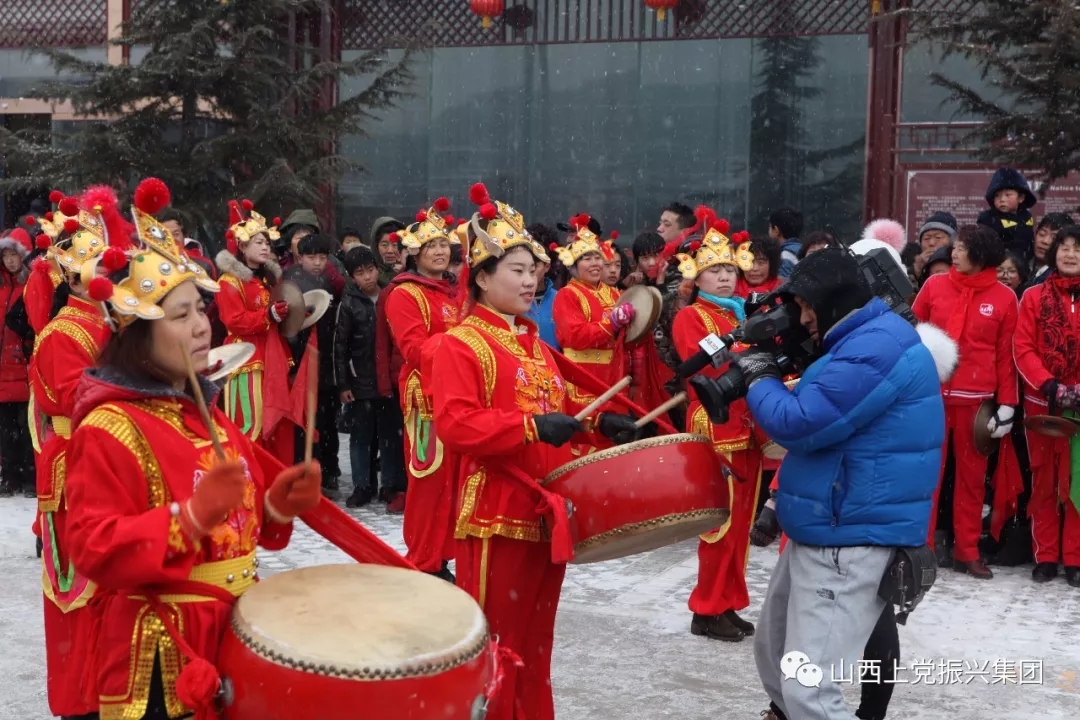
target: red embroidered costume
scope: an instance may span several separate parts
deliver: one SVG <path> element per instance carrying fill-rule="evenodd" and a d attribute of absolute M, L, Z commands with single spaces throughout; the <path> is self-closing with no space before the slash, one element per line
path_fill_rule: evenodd
<path fill-rule="evenodd" d="M 746 608 L 749 604 L 745 573 L 749 550 L 749 535 L 756 511 L 762 466 L 762 458 L 753 436 L 752 421 L 744 399 L 731 404 L 729 421 L 721 425 L 713 423 L 691 387 L 691 400 L 687 415 L 687 431 L 711 438 L 715 448 L 729 463 L 735 477 L 728 476 L 732 515 L 724 526 L 701 537 L 698 550 L 699 564 L 698 582 L 689 599 L 689 608 L 696 616 L 713 617 Z M 722 337 L 739 325 L 743 318 L 743 298 L 705 297 L 698 292 L 695 301 L 676 315 L 672 330 L 673 343 L 683 361 L 697 354 L 700 341 L 711 333 Z M 710 227 L 695 255 L 679 254 L 680 270 L 685 278 L 692 280 L 709 267 L 726 264 L 748 270 L 754 262 L 747 241 L 737 247 L 724 235 L 728 225 L 722 220 L 718 227 Z M 727 364 L 719 368 L 708 367 L 701 372 L 710 377 L 718 377 L 729 368 Z"/>
<path fill-rule="evenodd" d="M 454 286 L 446 279 L 432 279 L 410 270 L 396 276 L 391 282 L 392 290 L 387 294 L 385 314 L 394 345 L 400 353 L 403 361 L 398 381 L 405 426 L 404 446 L 408 479 L 403 530 L 409 561 L 425 572 L 439 572 L 444 562 L 454 557 L 453 515 L 457 458 L 453 452 L 447 452 L 441 439 L 441 425 L 434 422 L 432 406 L 432 381 L 426 369 L 443 334 L 459 323 L 460 302 Z M 404 250 L 415 257 L 428 242 L 442 238 L 454 245 L 461 242 L 442 215 L 449 206 L 441 199 L 399 236 Z"/>
<path fill-rule="evenodd" d="M 250 268 L 240 252 L 256 235 L 263 234 L 269 242 L 279 238 L 276 226 L 269 226 L 261 215 L 251 209 L 245 220 L 241 205 L 231 200 L 227 249 L 216 256 L 221 290 L 216 299 L 220 318 L 227 331 L 226 343 L 249 342 L 256 348 L 253 356 L 229 377 L 224 390 L 225 412 L 249 438 L 257 442 L 284 463 L 292 463 L 294 455 L 294 424 L 289 418 L 291 410 L 289 395 L 289 352 L 272 311 L 271 289 L 281 278 L 281 268 L 271 259 L 256 271 Z"/>

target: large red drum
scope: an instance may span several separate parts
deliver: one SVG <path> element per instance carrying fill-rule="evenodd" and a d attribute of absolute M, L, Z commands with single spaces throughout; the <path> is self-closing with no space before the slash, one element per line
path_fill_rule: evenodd
<path fill-rule="evenodd" d="M 729 517 L 730 500 L 725 466 L 707 438 L 689 434 L 676 434 L 643 440 L 596 452 L 554 470 L 543 482 L 547 489 L 568 499 L 572 505 L 570 524 L 574 539 L 575 563 L 580 564 L 604 561 L 644 552 L 692 538 L 723 525 Z"/>
<path fill-rule="evenodd" d="M 316 566 L 273 575 L 248 590 L 238 601 L 217 660 L 223 681 L 224 717 L 230 720 L 473 720 L 483 717 L 495 670 L 495 653 L 483 612 L 467 593 L 440 579 L 420 572 L 391 567 L 358 564 Z"/>

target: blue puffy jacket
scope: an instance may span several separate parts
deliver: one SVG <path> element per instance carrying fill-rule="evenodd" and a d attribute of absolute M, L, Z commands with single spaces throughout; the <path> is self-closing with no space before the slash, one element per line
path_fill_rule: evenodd
<path fill-rule="evenodd" d="M 776 378 L 756 381 L 746 397 L 750 411 L 765 432 L 788 451 L 780 469 L 777 508 L 780 525 L 792 540 L 803 544 L 828 547 L 865 545 L 917 547 L 926 543 L 933 493 L 937 485 L 945 430 L 944 410 L 935 362 L 913 327 L 876 298 L 832 328 L 825 336 L 824 355 L 809 367 L 792 393 Z"/>

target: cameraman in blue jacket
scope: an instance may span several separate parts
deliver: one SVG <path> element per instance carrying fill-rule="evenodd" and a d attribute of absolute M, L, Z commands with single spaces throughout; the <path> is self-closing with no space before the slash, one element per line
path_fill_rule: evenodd
<path fill-rule="evenodd" d="M 773 573 L 761 613 L 755 644 L 756 663 L 766 692 L 786 717 L 800 720 L 854 718 L 832 678 L 849 676 L 886 604 L 877 594 L 896 547 L 921 547 L 926 541 L 932 497 L 938 478 L 945 425 L 938 373 L 933 357 L 914 328 L 871 293 L 859 271 L 857 259 L 845 248 L 826 248 L 809 256 L 796 267 L 783 291 L 801 308 L 800 322 L 810 332 L 821 354 L 790 392 L 780 380 L 780 371 L 771 353 L 748 353 L 737 361 L 749 387 L 747 402 L 753 417 L 767 435 L 788 451 L 780 470 L 776 507 L 780 525 L 790 540 Z M 799 669 L 805 659 L 821 671 Z"/>

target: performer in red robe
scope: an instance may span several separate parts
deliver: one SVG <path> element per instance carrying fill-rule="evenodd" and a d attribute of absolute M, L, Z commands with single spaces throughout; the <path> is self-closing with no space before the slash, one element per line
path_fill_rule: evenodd
<path fill-rule="evenodd" d="M 624 330 L 634 317 L 634 308 L 628 305 L 616 306 L 620 295 L 619 291 L 601 281 L 604 268 L 604 254 L 598 238 L 589 228 L 589 216 L 580 215 L 570 220 L 577 237 L 569 246 L 555 248 L 562 263 L 573 271 L 574 276 L 567 285 L 556 293 L 553 309 L 556 337 L 567 358 L 583 367 L 606 385 L 613 385 L 626 375 L 628 369 L 624 348 Z"/>
<path fill-rule="evenodd" d="M 987 458 L 977 451 L 974 439 L 975 418 L 982 401 L 992 400 L 997 406 L 988 428 L 1001 441 L 994 493 L 996 523 L 1003 523 L 1001 504 L 1007 497 L 1011 503 L 1022 486 L 1009 433 L 1018 399 L 1018 383 L 1011 349 L 1017 318 L 1016 294 L 997 280 L 996 269 L 1006 255 L 999 236 L 986 226 L 963 226 L 952 250 L 953 265 L 948 273 L 931 277 L 920 291 L 911 309 L 918 320 L 942 328 L 959 347 L 959 364 L 951 379 L 941 387 L 946 411 L 947 434 L 942 454 L 942 481 L 950 446 L 955 458 L 955 487 L 952 508 L 952 527 L 937 527 L 940 484 L 935 495 L 928 542 L 941 546 L 950 529 L 954 531 L 953 568 L 983 580 L 994 576 L 979 555 L 978 541 L 982 532 Z M 947 557 L 947 547 L 935 547 L 942 561 Z M 942 531 L 935 539 L 935 529 Z"/>
<path fill-rule="evenodd" d="M 111 260 L 127 245 L 131 227 L 119 214 L 115 195 L 109 188 L 91 188 L 80 199 L 64 197 L 48 229 L 56 238 L 34 270 L 43 283 L 30 291 L 42 297 L 28 297 L 28 307 L 50 307 L 55 287 L 50 278 L 55 273 L 69 283 L 70 291 L 66 305 L 38 333 L 29 369 L 32 400 L 30 414 L 40 452 L 36 459 L 38 511 L 33 530 L 42 540 L 44 611 L 49 706 L 54 715 L 76 717 L 96 711 L 96 702 L 84 700 L 80 685 L 88 649 L 85 642 L 92 618 L 84 608 L 94 595 L 94 584 L 73 564 L 68 522 L 72 503 L 66 493 L 67 453 L 78 384 L 84 370 L 93 366 L 111 336 L 102 301 L 91 297 L 90 286 L 99 269 L 99 262 L 112 241 L 118 245 Z"/>
<path fill-rule="evenodd" d="M 488 720 L 547 720 L 554 717 L 550 664 L 556 611 L 566 564 L 573 556 L 564 498 L 548 493 L 535 481 L 572 459 L 569 442 L 573 436 L 593 445 L 601 441 L 592 430 L 619 441 L 635 439 L 637 430 L 629 416 L 607 412 L 580 423 L 569 414 L 581 409 L 572 402 L 549 347 L 540 340 L 536 326 L 526 318 L 536 286 L 535 263 L 546 254 L 525 230 L 524 218 L 507 204 L 489 201 L 482 186 L 473 188 L 473 200 L 484 200 L 470 224 L 470 294 L 475 304 L 472 314 L 440 342 L 432 365 L 436 423 L 448 448 L 462 455 L 458 479 L 461 495 L 456 521 L 458 584 L 479 602 L 505 654 L 502 688 L 488 709 Z"/>
<path fill-rule="evenodd" d="M 387 294 L 385 315 L 394 344 L 402 356 L 403 363 L 398 380 L 405 425 L 404 445 L 408 480 L 403 531 L 409 559 L 418 569 L 453 580 L 446 562 L 454 557 L 453 515 L 457 458 L 447 452 L 439 436 L 439 427 L 433 421 L 431 378 L 424 371 L 425 345 L 430 358 L 442 335 L 458 324 L 461 301 L 447 271 L 453 245 L 461 243 L 453 227 L 444 216 L 450 203 L 441 197 L 428 211 L 418 214 L 416 223 L 398 235 L 406 256 L 406 270 L 391 281 L 392 290 Z"/>
<path fill-rule="evenodd" d="M 97 586 L 88 644 L 93 649 L 85 668 L 86 694 L 99 702 L 101 720 L 150 717 L 216 717 L 210 704 L 219 683 L 212 666 L 235 599 L 257 580 L 256 545 L 279 550 L 289 541 L 294 516 L 313 508 L 320 500 L 321 472 L 317 464 L 286 469 L 252 442 L 214 403 L 218 387 L 199 377 L 225 457 L 217 456 L 188 382 L 187 361 L 197 373 L 206 370 L 211 333 L 200 292 L 219 288 L 149 213 L 167 202 L 168 193 L 161 182 L 151 179 L 146 193 L 135 192 L 139 247 L 117 285 L 99 277 L 90 292 L 107 295 L 113 319 L 120 329 L 102 355 L 101 365 L 85 373 L 73 419 L 77 426 L 69 448 L 69 528 L 74 562 Z"/>
<path fill-rule="evenodd" d="M 1044 283 L 1035 285 L 1025 292 L 1021 301 L 1013 344 L 1015 361 L 1024 383 L 1024 417 L 1062 414 L 1075 417 L 1080 409 L 1080 315 L 1077 311 L 1077 302 L 1080 298 L 1080 233 L 1074 225 L 1059 232 L 1045 257 L 1051 271 Z M 1075 438 L 1050 437 L 1028 430 L 1027 437 L 1033 477 L 1029 511 L 1032 522 L 1032 547 L 1036 565 L 1032 575 L 1035 582 L 1047 582 L 1057 576 L 1059 560 L 1064 563 L 1067 583 L 1080 588 L 1080 482 L 1077 478 Z"/>
<path fill-rule="evenodd" d="M 692 633 L 726 641 L 739 641 L 755 632 L 753 624 L 742 619 L 736 612 L 750 605 L 745 575 L 748 558 L 750 529 L 756 512 L 762 465 L 762 458 L 752 432 L 753 421 L 742 398 L 731 405 L 729 420 L 722 424 L 713 423 L 691 387 L 692 398 L 688 411 L 687 430 L 711 439 L 717 452 L 727 460 L 735 476 L 728 479 L 732 513 L 724 526 L 701 537 L 698 550 L 699 566 L 698 582 L 689 599 Z M 681 359 L 686 360 L 699 352 L 699 341 L 711 334 L 723 337 L 745 320 L 744 299 L 735 295 L 740 273 L 753 267 L 754 259 L 747 233 L 738 233 L 728 239 L 729 226 L 726 220 L 709 222 L 703 241 L 690 245 L 691 254 L 678 254 L 679 268 L 684 278 L 695 282 L 691 304 L 677 314 L 672 328 L 673 341 Z M 710 377 L 718 377 L 729 368 L 727 363 L 719 368 L 708 367 L 703 372 Z"/>
<path fill-rule="evenodd" d="M 277 230 L 278 219 L 271 225 L 244 200 L 243 205 L 230 201 L 230 228 L 226 234 L 229 247 L 216 256 L 222 290 L 216 299 L 220 317 L 228 332 L 225 343 L 249 342 L 256 348 L 253 356 L 229 377 L 224 390 L 225 412 L 250 439 L 269 451 L 283 463 L 291 463 L 294 458 L 294 424 L 289 418 L 292 410 L 289 398 L 289 350 L 277 326 L 288 314 L 287 303 L 271 301 L 271 290 L 281 277 L 281 269 L 272 258 L 270 243 L 280 237 Z"/>

